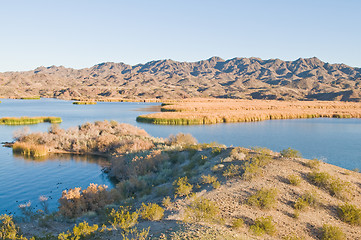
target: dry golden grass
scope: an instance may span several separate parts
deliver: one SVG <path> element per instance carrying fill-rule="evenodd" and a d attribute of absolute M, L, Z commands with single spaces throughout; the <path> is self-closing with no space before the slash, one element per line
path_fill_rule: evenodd
<path fill-rule="evenodd" d="M 19 142 L 15 142 L 12 147 L 13 147 L 13 151 L 14 153 L 18 153 L 29 157 L 39 157 L 46 156 L 49 152 L 48 148 L 46 146 L 42 145 L 36 145 L 27 143 Z"/>
<path fill-rule="evenodd" d="M 84 98 L 74 98 L 71 100 L 78 101 L 88 101 L 105 102 L 161 102 L 161 100 L 157 99 L 134 99 L 116 98 L 88 98 L 90 99 Z"/>
<path fill-rule="evenodd" d="M 278 119 L 316 118 L 322 117 L 333 118 L 361 118 L 361 103 L 352 102 L 318 101 L 287 101 L 265 100 L 244 100 L 222 99 L 189 99 L 182 102 L 175 102 L 169 101 L 163 104 L 161 113 L 156 113 L 139 116 L 136 121 L 158 124 L 187 125 L 196 124 L 211 124 L 220 123 L 243 122 L 249 122 Z"/>

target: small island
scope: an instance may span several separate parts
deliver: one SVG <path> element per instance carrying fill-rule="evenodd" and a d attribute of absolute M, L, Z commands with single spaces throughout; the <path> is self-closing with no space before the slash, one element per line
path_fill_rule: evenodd
<path fill-rule="evenodd" d="M 41 123 L 46 122 L 54 124 L 57 123 L 61 123 L 62 121 L 63 120 L 59 117 L 2 117 L 4 118 L 0 118 L 0 125 L 28 125 Z"/>

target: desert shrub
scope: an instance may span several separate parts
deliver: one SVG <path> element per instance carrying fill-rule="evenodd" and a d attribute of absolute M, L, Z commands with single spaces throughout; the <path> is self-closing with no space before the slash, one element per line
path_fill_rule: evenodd
<path fill-rule="evenodd" d="M 84 221 L 85 222 L 80 223 L 77 225 L 75 225 L 72 232 L 68 230 L 66 233 L 61 233 L 58 235 L 58 239 L 61 240 L 66 240 L 85 239 L 93 239 L 91 238 L 95 235 L 94 234 L 98 229 L 98 225 L 89 226 L 89 224 L 88 223 Z"/>
<path fill-rule="evenodd" d="M 288 149 L 283 149 L 280 153 L 282 157 L 287 158 L 300 158 L 302 157 L 301 153 L 297 150 L 290 148 L 286 148 Z"/>
<path fill-rule="evenodd" d="M 238 176 L 242 175 L 241 174 L 241 167 L 238 165 L 231 164 L 226 168 L 227 169 L 223 171 L 223 176 L 227 178 L 232 178 Z"/>
<path fill-rule="evenodd" d="M 272 152 L 273 151 L 265 147 L 253 146 L 255 147 L 251 147 L 252 150 L 258 153 L 263 154 L 270 155 Z"/>
<path fill-rule="evenodd" d="M 171 198 L 168 196 L 164 198 L 163 197 L 162 203 L 163 207 L 165 207 L 167 209 L 171 208 L 172 206 Z"/>
<path fill-rule="evenodd" d="M 232 228 L 236 229 L 241 228 L 244 226 L 244 220 L 241 218 L 236 218 L 238 219 L 234 219 L 232 222 Z"/>
<path fill-rule="evenodd" d="M 128 180 L 122 181 L 117 184 L 116 187 L 117 194 L 119 199 L 121 200 L 133 197 L 141 196 L 146 194 L 150 194 L 152 189 L 150 185 L 152 183 L 141 177 L 133 177 Z"/>
<path fill-rule="evenodd" d="M 217 181 L 217 177 L 216 176 L 208 175 L 202 175 L 201 178 L 201 183 L 204 184 L 211 184 Z"/>
<path fill-rule="evenodd" d="M 59 208 L 59 212 L 64 216 L 72 218 L 77 217 L 89 211 L 94 211 L 104 207 L 106 205 L 112 203 L 113 200 L 110 197 L 110 193 L 106 190 L 107 186 L 103 185 L 103 186 L 92 183 L 87 189 L 82 190 L 79 188 L 69 189 L 68 191 L 64 190 L 62 194 L 62 197 L 58 200 L 60 205 Z"/>
<path fill-rule="evenodd" d="M 119 207 L 120 208 L 116 211 L 115 209 L 112 209 L 108 216 L 109 222 L 115 230 L 119 228 L 126 232 L 127 232 L 138 223 L 138 218 L 139 214 L 136 212 L 130 213 L 129 208 Z"/>
<path fill-rule="evenodd" d="M 260 166 L 257 162 L 251 161 L 246 161 L 242 167 L 243 173 L 242 178 L 245 180 L 250 180 L 254 178 L 256 176 L 261 174 L 262 172 L 262 170 Z"/>
<path fill-rule="evenodd" d="M 219 214 L 219 209 L 216 204 L 216 203 L 212 201 L 202 197 L 203 198 L 198 198 L 193 201 L 186 209 L 185 214 L 185 220 L 190 222 L 195 221 L 195 222 L 204 221 L 211 222 L 219 220 L 217 218 Z"/>
<path fill-rule="evenodd" d="M 352 225 L 361 225 L 361 209 L 356 207 L 355 205 L 350 204 L 346 203 L 345 205 L 339 206 L 337 211 L 339 216 L 341 220 Z"/>
<path fill-rule="evenodd" d="M 360 173 L 360 169 L 359 168 L 355 168 L 351 170 L 355 172 L 357 173 Z"/>
<path fill-rule="evenodd" d="M 222 184 L 218 181 L 216 181 L 212 183 L 212 187 L 215 189 L 219 188 L 221 185 Z"/>
<path fill-rule="evenodd" d="M 242 167 L 243 173 L 242 178 L 246 180 L 250 180 L 257 176 L 259 176 L 262 172 L 262 168 L 266 166 L 272 160 L 272 156 L 268 154 L 262 153 L 255 153 L 251 158 L 244 162 L 244 163 Z"/>
<path fill-rule="evenodd" d="M 351 195 L 351 188 L 350 183 L 346 182 L 343 181 L 337 178 L 333 178 L 333 179 L 329 184 L 328 189 L 331 195 L 336 197 L 340 199 L 349 199 Z"/>
<path fill-rule="evenodd" d="M 294 205 L 294 208 L 297 210 L 302 210 L 310 206 L 312 207 L 316 207 L 318 203 L 317 197 L 315 193 L 309 192 L 302 195 L 302 196 L 297 199 Z"/>
<path fill-rule="evenodd" d="M 20 235 L 19 234 L 19 229 L 15 224 L 13 221 L 12 216 L 11 216 L 4 214 L 2 215 L 0 215 L 0 239 L 15 239 L 26 240 L 26 238 L 25 238 Z"/>
<path fill-rule="evenodd" d="M 232 149 L 229 155 L 231 161 L 240 160 L 244 160 L 246 157 L 246 153 L 247 155 L 248 150 L 246 150 L 240 147 L 236 147 Z"/>
<path fill-rule="evenodd" d="M 297 175 L 291 174 L 293 175 L 289 175 L 287 178 L 290 184 L 295 186 L 299 186 L 301 182 L 301 178 Z"/>
<path fill-rule="evenodd" d="M 330 174 L 326 172 L 319 172 L 313 171 L 307 175 L 307 177 L 311 183 L 319 187 L 322 187 L 327 188 L 328 185 L 332 178 Z"/>
<path fill-rule="evenodd" d="M 342 240 L 346 239 L 346 237 L 342 230 L 339 227 L 326 224 L 324 224 L 322 228 L 322 235 L 321 239 L 324 240 Z"/>
<path fill-rule="evenodd" d="M 307 177 L 311 183 L 328 191 L 331 195 L 341 199 L 348 199 L 351 193 L 350 183 L 346 182 L 343 181 L 338 178 L 333 177 L 329 174 L 326 172 L 319 172 L 313 171 L 307 175 Z"/>
<path fill-rule="evenodd" d="M 190 134 L 178 133 L 176 136 L 172 135 L 169 136 L 168 141 L 169 145 L 180 145 L 182 146 L 193 145 L 197 144 L 197 140 Z"/>
<path fill-rule="evenodd" d="M 143 203 L 142 202 L 142 206 L 140 210 L 140 214 L 143 219 L 148 220 L 154 221 L 158 221 L 162 219 L 164 215 L 164 209 L 157 204 L 153 203 L 148 203 L 147 205 Z"/>
<path fill-rule="evenodd" d="M 277 192 L 278 192 L 276 188 L 268 189 L 262 188 L 262 189 L 258 191 L 253 195 L 252 195 L 248 198 L 247 202 L 249 205 L 258 207 L 262 209 L 269 209 L 273 207 L 277 202 Z"/>
<path fill-rule="evenodd" d="M 148 238 L 150 226 L 146 229 L 142 229 L 140 232 L 136 227 L 131 229 L 127 232 L 122 233 L 122 239 L 125 240 L 146 240 L 150 238 Z"/>
<path fill-rule="evenodd" d="M 175 186 L 175 196 L 187 196 L 192 192 L 193 186 L 193 185 L 188 182 L 188 178 L 185 176 L 186 177 L 181 177 L 176 180 L 173 183 L 174 188 Z"/>
<path fill-rule="evenodd" d="M 255 234 L 260 236 L 266 234 L 270 235 L 274 235 L 276 232 L 276 226 L 273 224 L 271 215 L 267 217 L 261 217 L 256 219 L 253 225 L 250 226 L 250 228 Z"/>
<path fill-rule="evenodd" d="M 111 174 L 120 180 L 124 180 L 140 176 L 143 176 L 154 173 L 159 172 L 163 163 L 169 160 L 169 156 L 158 149 L 154 151 L 146 152 L 131 154 L 124 155 L 117 158 L 112 158 L 112 163 Z"/>
<path fill-rule="evenodd" d="M 225 149 L 224 147 L 220 147 L 216 146 L 217 147 L 213 147 L 211 152 L 212 156 L 216 156 L 222 153 Z"/>
<path fill-rule="evenodd" d="M 305 164 L 306 166 L 312 169 L 316 169 L 320 166 L 321 162 L 321 161 L 315 158 L 311 160 L 308 160 Z"/>

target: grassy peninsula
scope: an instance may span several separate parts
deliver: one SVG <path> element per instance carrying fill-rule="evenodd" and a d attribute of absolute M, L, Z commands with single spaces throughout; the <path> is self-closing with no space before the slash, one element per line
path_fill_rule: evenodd
<path fill-rule="evenodd" d="M 3 117 L 5 118 L 0 118 L 0 125 L 28 125 L 41 123 L 45 122 L 52 123 L 61 123 L 62 121 L 63 120 L 59 117 Z"/>
<path fill-rule="evenodd" d="M 138 116 L 136 121 L 156 124 L 171 125 L 186 125 L 209 124 L 223 123 L 242 122 L 250 122 L 267 120 L 282 119 L 313 118 L 327 117 L 328 118 L 361 118 L 361 103 L 349 102 L 323 101 L 287 101 L 265 100 L 245 100 L 223 99 L 188 99 L 181 101 L 165 101 L 161 109 L 162 113 L 155 113 Z"/>
<path fill-rule="evenodd" d="M 10 216 L 5 215 L 1 216 L 2 226 L 12 226 L 9 231 L 18 236 L 30 238 L 36 235 L 36 239 L 84 239 L 233 239 L 357 239 L 361 234 L 361 193 L 359 189 L 361 185 L 361 173 L 340 168 L 317 160 L 303 159 L 297 150 L 285 149 L 279 153 L 263 148 L 256 147 L 251 149 L 236 147 L 227 147 L 216 143 L 200 144 L 191 135 L 181 134 L 164 139 L 152 137 L 143 130 L 127 124 L 105 121 L 85 124 L 78 127 L 65 130 L 54 127 L 47 133 L 39 133 L 25 134 L 18 137 L 17 143 L 31 144 L 48 148 L 50 152 L 65 151 L 74 148 L 80 153 L 102 153 L 108 155 L 110 164 L 106 172 L 119 181 L 114 189 L 92 184 L 84 189 L 76 187 L 64 191 L 59 201 L 59 212 L 48 214 L 44 211 L 24 211 L 31 221 L 18 223 L 19 229 L 14 225 Z"/>

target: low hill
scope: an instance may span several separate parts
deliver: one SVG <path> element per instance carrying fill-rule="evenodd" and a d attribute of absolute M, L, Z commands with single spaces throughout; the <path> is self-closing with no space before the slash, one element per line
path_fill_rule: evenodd
<path fill-rule="evenodd" d="M 298 151 L 291 149 L 285 149 L 279 153 L 263 148 L 246 149 L 239 147 L 227 147 L 217 144 L 198 144 L 192 136 L 181 134 L 165 139 L 152 138 L 144 131 L 126 124 L 105 121 L 85 124 L 76 129 L 63 130 L 54 128 L 47 133 L 35 133 L 19 136 L 17 143 L 47 147 L 50 151 L 63 150 L 68 151 L 75 138 L 79 137 L 78 153 L 107 153 L 111 155 L 108 173 L 119 181 L 114 189 L 108 190 L 104 187 L 92 184 L 86 189 L 77 188 L 64 190 L 59 202 L 59 211 L 48 215 L 39 210 L 28 218 L 32 221 L 20 224 L 22 233 L 29 238 L 35 235 L 49 239 L 81 239 L 85 237 L 92 239 L 131 239 L 337 239 L 358 239 L 361 235 L 361 173 L 352 171 L 315 160 L 303 159 Z M 61 138 L 65 144 L 57 144 Z"/>
<path fill-rule="evenodd" d="M 283 61 L 279 59 L 264 60 L 257 58 L 236 58 L 225 60 L 218 57 L 213 57 L 209 59 L 196 62 L 181 62 L 170 60 L 159 60 L 133 66 L 122 63 L 102 63 L 89 68 L 79 69 L 66 68 L 62 66 L 40 67 L 32 71 L 0 73 L 0 96 L 7 97 L 19 97 L 36 96 L 67 99 L 74 98 L 94 99 L 115 98 L 136 98 L 140 99 L 153 98 L 167 99 L 174 98 L 208 97 L 245 99 L 312 100 L 361 101 L 361 69 L 348 66 L 344 64 L 332 64 L 324 62 L 315 57 L 306 59 L 300 58 L 294 61 Z"/>

